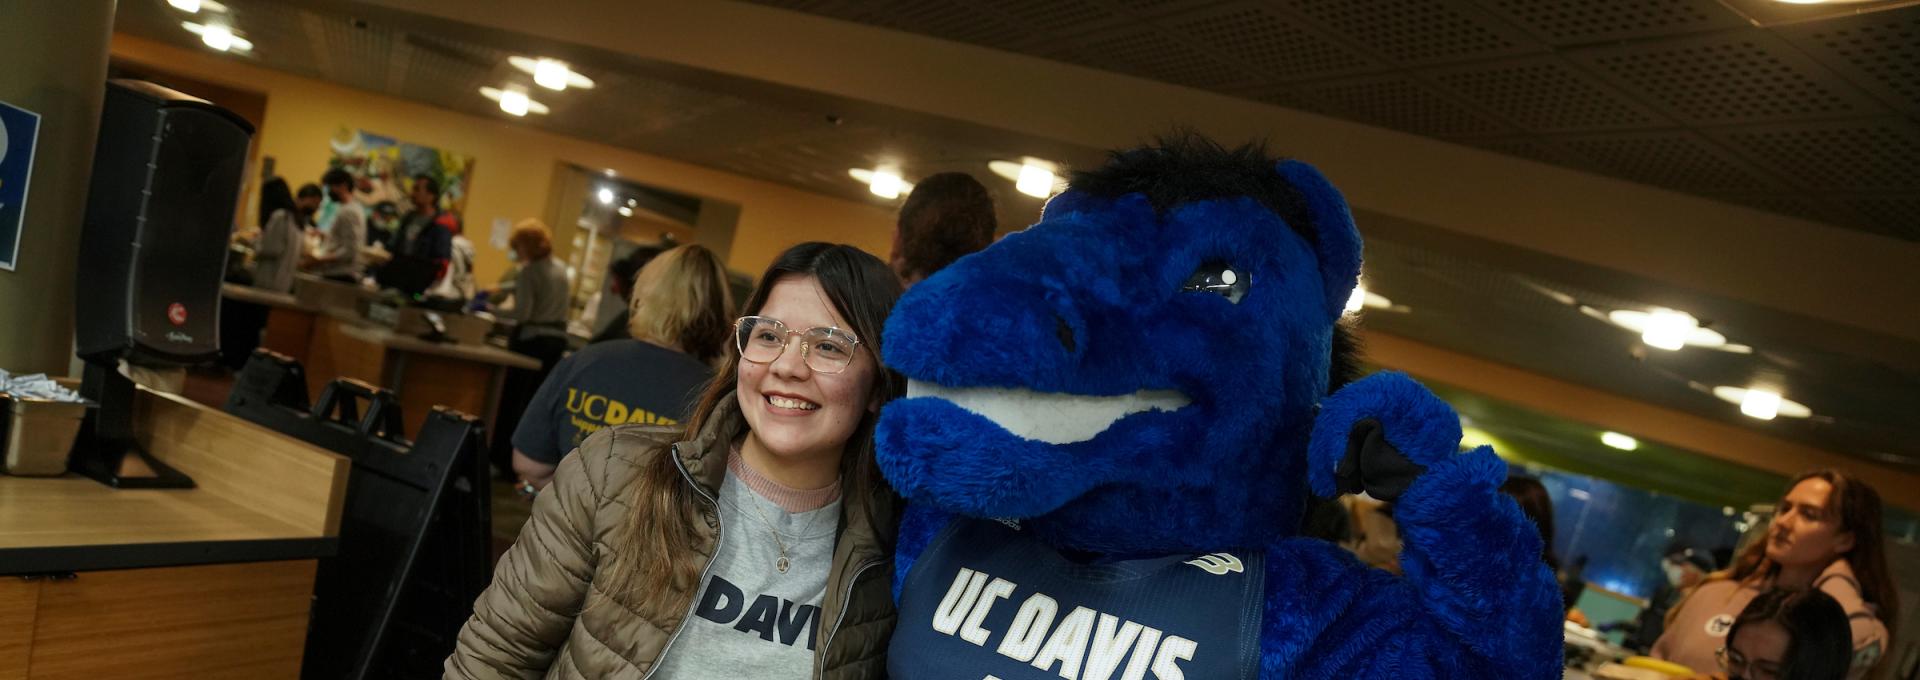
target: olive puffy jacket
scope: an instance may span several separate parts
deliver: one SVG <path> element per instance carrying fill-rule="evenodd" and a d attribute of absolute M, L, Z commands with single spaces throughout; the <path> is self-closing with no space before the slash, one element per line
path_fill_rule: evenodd
<path fill-rule="evenodd" d="M 698 554 L 703 563 L 712 560 L 720 524 L 713 501 L 725 475 L 730 441 L 745 428 L 734 398 L 729 394 L 700 435 L 674 443 L 675 430 L 653 426 L 621 425 L 594 433 L 561 462 L 552 483 L 540 495 L 517 541 L 496 566 L 493 582 L 476 602 L 473 616 L 459 633 L 456 651 L 445 663 L 445 678 L 646 679 L 692 609 L 694 590 L 642 594 L 609 592 L 613 561 L 628 557 L 632 548 L 616 545 L 621 526 L 630 519 L 632 487 L 644 469 L 663 455 L 673 456 L 686 483 L 692 486 L 706 521 L 694 527 Z M 894 506 L 891 498 L 848 498 L 843 501 L 843 513 L 822 610 L 813 663 L 813 677 L 828 680 L 860 680 L 884 677 L 886 648 L 896 617 L 891 597 L 892 559 L 880 537 L 891 537 Z M 868 519 L 870 506 L 888 526 L 877 527 Z"/>

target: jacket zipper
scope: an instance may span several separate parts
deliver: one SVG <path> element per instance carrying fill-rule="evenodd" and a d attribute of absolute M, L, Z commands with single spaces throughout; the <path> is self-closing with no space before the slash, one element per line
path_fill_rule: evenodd
<path fill-rule="evenodd" d="M 860 578 L 867 570 L 884 562 L 884 558 L 880 560 L 871 560 L 860 565 L 853 573 L 841 602 L 841 608 L 831 629 L 826 640 L 821 647 L 821 655 L 822 662 L 818 671 L 820 675 L 815 677 L 823 677 L 826 670 L 824 660 L 834 638 L 838 632 L 850 607 L 851 593 Z"/>
<path fill-rule="evenodd" d="M 713 554 L 707 562 L 696 584 L 696 589 L 686 612 L 665 645 L 661 649 L 649 670 L 641 680 L 650 680 L 658 671 L 669 652 L 697 608 L 699 599 L 699 590 L 707 580 L 708 575 L 716 562 L 724 536 L 724 522 L 720 521 L 718 501 L 694 481 L 678 454 L 678 445 L 674 444 L 670 450 L 676 468 L 692 488 L 704 498 L 713 508 L 716 519 L 715 534 L 716 540 Z"/>

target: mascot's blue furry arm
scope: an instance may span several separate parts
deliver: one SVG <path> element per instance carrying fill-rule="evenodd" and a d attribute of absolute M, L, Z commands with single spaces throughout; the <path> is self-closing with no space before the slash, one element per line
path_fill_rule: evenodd
<path fill-rule="evenodd" d="M 1458 416 L 1426 389 L 1400 374 L 1379 373 L 1327 394 L 1352 368 L 1338 320 L 1358 277 L 1361 243 L 1342 197 L 1317 171 L 1297 161 L 1275 161 L 1255 146 L 1231 150 L 1191 137 L 1115 154 L 1107 167 L 1077 175 L 1036 224 L 914 286 L 886 326 L 885 360 L 910 378 L 908 397 L 886 406 L 878 426 L 880 468 L 910 503 L 899 538 L 895 587 L 902 609 L 888 661 L 894 678 L 1418 678 L 1558 678 L 1561 673 L 1562 603 L 1535 528 L 1498 489 L 1507 468 L 1488 448 L 1459 453 Z M 1331 543 L 1295 535 L 1308 491 L 1323 497 L 1362 492 L 1393 503 L 1403 542 L 1404 578 L 1366 567 Z"/>

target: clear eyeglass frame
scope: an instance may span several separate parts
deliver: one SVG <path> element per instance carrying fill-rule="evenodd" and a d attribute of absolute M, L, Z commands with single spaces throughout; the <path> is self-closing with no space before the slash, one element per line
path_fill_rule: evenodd
<path fill-rule="evenodd" d="M 814 373 L 835 374 L 845 371 L 863 343 L 852 332 L 834 327 L 816 327 L 803 330 L 790 329 L 778 319 L 761 316 L 744 316 L 735 321 L 736 348 L 743 360 L 758 364 L 771 364 L 784 354 L 796 335 L 801 339 L 800 350 L 805 363 Z"/>

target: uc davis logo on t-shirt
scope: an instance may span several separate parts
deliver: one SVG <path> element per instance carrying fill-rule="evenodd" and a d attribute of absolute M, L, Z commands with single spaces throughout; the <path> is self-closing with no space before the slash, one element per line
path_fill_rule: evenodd
<path fill-rule="evenodd" d="M 570 415 L 571 424 L 577 429 L 573 444 L 577 445 L 587 436 L 605 427 L 623 424 L 647 424 L 670 425 L 678 424 L 676 419 L 661 416 L 641 408 L 631 407 L 615 399 L 576 388 L 568 388 L 566 408 Z"/>

